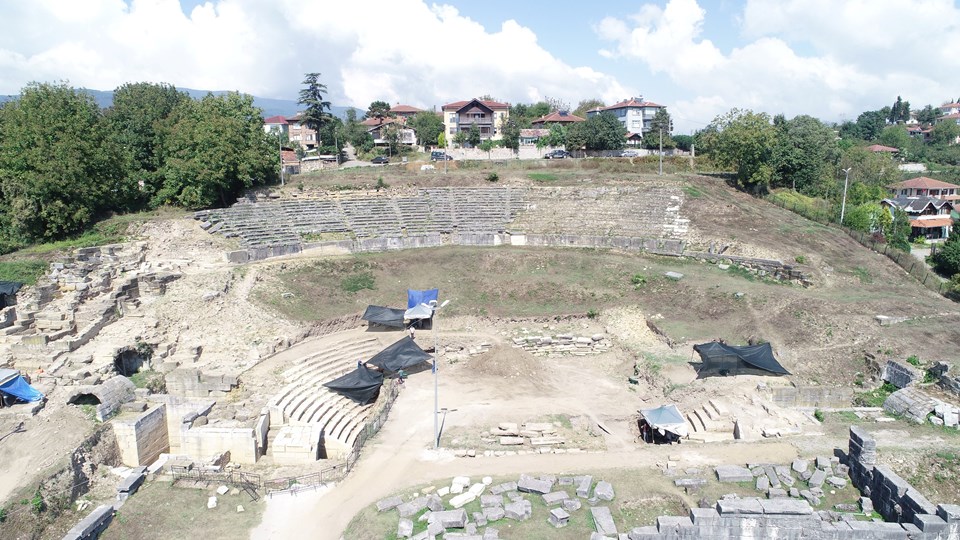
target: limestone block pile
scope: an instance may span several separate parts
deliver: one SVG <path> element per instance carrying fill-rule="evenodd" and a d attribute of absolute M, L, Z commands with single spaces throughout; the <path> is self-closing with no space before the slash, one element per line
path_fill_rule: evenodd
<path fill-rule="evenodd" d="M 953 412 L 956 408 L 929 395 L 918 387 L 912 386 L 894 392 L 884 401 L 883 408 L 888 412 L 897 416 L 902 416 L 916 423 L 925 423 L 929 415 L 934 414 L 938 407 L 941 414 L 933 417 L 938 419 L 945 424 L 945 416 L 950 417 L 951 422 L 954 417 Z"/>
<path fill-rule="evenodd" d="M 560 477 L 549 475 L 534 477 L 523 474 L 517 480 L 494 484 L 491 476 L 474 483 L 469 476 L 454 477 L 449 485 L 431 486 L 413 494 L 406 500 L 398 495 L 377 501 L 376 508 L 380 513 L 396 510 L 398 518 L 397 537 L 421 540 L 443 538 L 490 540 L 499 539 L 499 530 L 493 526 L 502 521 L 507 528 L 509 521 L 521 522 L 533 519 L 542 519 L 546 525 L 558 528 L 567 526 L 572 515 L 578 512 L 587 514 L 584 503 L 588 503 L 598 534 L 618 534 L 610 508 L 596 505 L 600 501 L 612 501 L 615 496 L 612 485 L 605 481 L 593 482 L 592 476 Z M 548 508 L 534 510 L 533 500 L 541 501 Z M 466 506 L 476 507 L 478 501 L 479 509 L 468 513 Z M 414 535 L 415 528 L 425 529 Z"/>
<path fill-rule="evenodd" d="M 821 456 L 814 459 L 797 459 L 788 465 L 760 464 L 750 464 L 746 467 L 735 465 L 724 465 L 714 468 L 719 482 L 743 483 L 748 482 L 754 483 L 756 490 L 761 492 L 769 499 L 802 499 L 813 507 L 821 504 L 825 489 L 843 489 L 848 483 L 849 468 L 841 463 L 838 457 Z"/>
<path fill-rule="evenodd" d="M 576 356 L 596 355 L 608 351 L 613 345 L 605 334 L 594 334 L 590 336 L 578 336 L 568 333 L 561 333 L 553 335 L 527 335 L 513 338 L 513 348 L 520 348 L 537 356 L 558 357 L 569 355 Z"/>
<path fill-rule="evenodd" d="M 532 422 L 524 423 L 522 427 L 515 423 L 504 422 L 489 431 L 489 435 L 498 441 L 501 446 L 530 446 L 534 448 L 555 446 L 562 445 L 566 442 L 564 438 L 557 436 L 555 426 L 550 423 L 536 423 Z"/>

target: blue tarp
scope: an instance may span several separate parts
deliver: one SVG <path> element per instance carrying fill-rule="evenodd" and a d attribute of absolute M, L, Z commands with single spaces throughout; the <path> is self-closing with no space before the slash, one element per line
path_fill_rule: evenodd
<path fill-rule="evenodd" d="M 28 402 L 40 401 L 44 396 L 24 380 L 22 376 L 18 375 L 5 383 L 0 384 L 0 392 L 11 395 L 21 400 Z"/>
<path fill-rule="evenodd" d="M 407 309 L 412 308 L 422 303 L 429 305 L 429 301 L 438 301 L 438 289 L 430 289 L 426 290 L 408 290 L 408 302 Z"/>

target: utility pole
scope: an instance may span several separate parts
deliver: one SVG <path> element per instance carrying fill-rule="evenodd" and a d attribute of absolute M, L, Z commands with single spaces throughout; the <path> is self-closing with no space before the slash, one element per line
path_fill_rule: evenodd
<path fill-rule="evenodd" d="M 845 206 L 848 186 L 849 172 L 853 169 L 851 167 L 842 170 L 846 173 L 845 174 L 844 191 L 843 192 L 841 212 L 840 220 L 840 224 L 842 227 L 845 213 Z"/>
<path fill-rule="evenodd" d="M 693 138 L 693 133 L 691 130 L 691 149 L 690 166 L 691 170 L 694 170 L 695 166 L 695 141 Z"/>
<path fill-rule="evenodd" d="M 281 132 L 278 131 L 278 146 L 279 150 L 280 172 L 281 186 L 285 185 L 284 184 L 284 175 L 283 156 L 282 152 L 283 152 Z"/>
<path fill-rule="evenodd" d="M 659 170 L 658 174 L 662 176 L 663 174 L 663 170 L 662 166 L 663 162 L 662 157 L 663 159 L 662 140 L 662 125 L 659 130 Z"/>

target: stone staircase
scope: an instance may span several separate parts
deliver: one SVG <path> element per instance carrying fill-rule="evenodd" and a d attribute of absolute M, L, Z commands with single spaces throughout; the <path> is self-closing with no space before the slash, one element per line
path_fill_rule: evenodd
<path fill-rule="evenodd" d="M 267 404 L 271 417 L 271 433 L 278 431 L 284 426 L 304 426 L 321 428 L 324 434 L 328 455 L 345 454 L 352 448 L 356 438 L 362 431 L 373 405 L 360 405 L 338 393 L 331 391 L 322 385 L 355 369 L 358 360 L 367 360 L 382 349 L 377 338 L 370 337 L 358 339 L 344 339 L 331 343 L 322 350 L 302 358 L 294 365 L 286 369 L 282 375 L 287 383 Z"/>
<path fill-rule="evenodd" d="M 735 422 L 726 405 L 719 400 L 711 399 L 699 407 L 689 410 L 686 414 L 687 422 L 691 429 L 689 434 L 691 440 L 706 442 L 711 442 L 734 439 L 734 426 Z"/>

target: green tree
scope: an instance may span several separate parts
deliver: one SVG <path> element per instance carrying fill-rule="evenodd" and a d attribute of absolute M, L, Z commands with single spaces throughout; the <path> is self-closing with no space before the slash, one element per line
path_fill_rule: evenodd
<path fill-rule="evenodd" d="M 909 102 L 904 102 L 900 96 L 897 96 L 897 98 L 890 110 L 887 118 L 890 124 L 904 123 L 910 119 L 910 106 Z"/>
<path fill-rule="evenodd" d="M 307 73 L 303 82 L 304 88 L 300 89 L 298 103 L 305 106 L 305 110 L 300 113 L 302 124 L 311 129 L 315 130 L 318 134 L 325 123 L 330 120 L 331 116 L 329 112 L 330 108 L 330 102 L 323 99 L 323 94 L 327 92 L 327 87 L 319 82 L 320 73 Z"/>
<path fill-rule="evenodd" d="M 480 150 L 488 153 L 488 160 L 491 159 L 491 154 L 493 147 L 494 149 L 495 143 L 490 139 L 485 139 L 477 146 Z"/>
<path fill-rule="evenodd" d="M 482 139 L 481 133 L 479 128 L 474 122 L 470 127 L 467 133 L 467 143 L 472 147 L 477 147 L 481 143 Z"/>
<path fill-rule="evenodd" d="M 276 151 L 262 127 L 261 110 L 253 106 L 253 98 L 248 95 L 233 92 L 218 96 L 209 94 L 201 100 L 181 103 L 165 122 L 162 153 L 164 165 L 161 171 L 164 181 L 162 188 L 154 195 L 153 205 L 172 204 L 192 209 L 231 204 L 243 189 L 275 180 L 277 175 Z"/>
<path fill-rule="evenodd" d="M 437 137 L 437 143 L 438 147 L 442 148 L 446 148 L 447 146 L 447 142 L 445 133 L 442 130 Z"/>
<path fill-rule="evenodd" d="M 454 134 L 453 141 L 458 147 L 463 148 L 466 143 L 468 139 L 466 131 L 459 130 Z"/>
<path fill-rule="evenodd" d="M 0 236 L 6 237 L 7 245 L 23 241 L 56 239 L 80 232 L 106 211 L 119 208 L 137 192 L 137 184 L 126 179 L 121 150 L 110 136 L 100 109 L 90 95 L 69 87 L 66 83 L 30 83 L 21 92 L 18 98 L 5 104 L 0 111 Z"/>
<path fill-rule="evenodd" d="M 930 125 L 934 124 L 939 116 L 940 111 L 929 104 L 916 113 L 916 118 L 919 123 L 925 125 Z"/>
<path fill-rule="evenodd" d="M 105 112 L 112 139 L 122 149 L 126 162 L 126 175 L 143 184 L 141 201 L 146 202 L 160 187 L 163 181 L 156 172 L 163 166 L 157 153 L 162 144 L 158 127 L 180 104 L 190 99 L 186 93 L 178 91 L 173 85 L 142 82 L 126 84 L 114 90 L 112 106 Z"/>
<path fill-rule="evenodd" d="M 367 119 L 376 119 L 382 123 L 385 118 L 393 116 L 389 112 L 391 107 L 387 102 L 378 100 L 372 102 L 369 106 L 365 114 Z"/>
<path fill-rule="evenodd" d="M 945 120 L 934 125 L 931 134 L 931 143 L 938 145 L 947 145 L 954 144 L 958 136 L 960 136 L 960 125 L 953 121 Z"/>
<path fill-rule="evenodd" d="M 960 273 L 960 241 L 950 241 L 954 237 L 950 237 L 947 242 L 938 249 L 935 255 L 931 258 L 935 271 L 944 276 L 954 276 Z"/>
<path fill-rule="evenodd" d="M 749 110 L 733 109 L 724 115 L 718 116 L 701 134 L 702 145 L 704 150 L 718 166 L 734 170 L 737 181 L 742 187 L 761 192 L 766 189 L 773 175 L 771 159 L 776 138 L 776 133 L 768 115 L 764 113 L 755 113 Z"/>
<path fill-rule="evenodd" d="M 568 127 L 566 133 L 567 150 L 584 148 L 597 151 L 612 150 L 619 150 L 625 146 L 627 130 L 619 120 L 612 113 L 603 113 L 592 116 L 584 122 L 578 122 Z"/>
<path fill-rule="evenodd" d="M 882 188 L 901 179 L 896 163 L 892 161 L 888 155 L 872 152 L 861 146 L 857 146 L 846 149 L 841 152 L 840 160 L 836 171 L 851 168 L 850 177 L 851 182 L 858 181 L 870 186 L 877 186 Z M 838 189 L 842 187 L 842 172 L 837 172 L 841 180 Z M 835 195 L 840 195 L 838 190 Z"/>
<path fill-rule="evenodd" d="M 516 120 L 511 117 L 506 117 L 508 118 L 501 122 L 500 130 L 502 138 L 502 143 L 504 147 L 512 150 L 516 153 L 519 149 L 520 143 L 520 127 Z"/>
<path fill-rule="evenodd" d="M 887 216 L 888 221 L 892 221 L 888 211 L 879 204 L 870 202 L 852 206 L 849 211 L 845 214 L 843 224 L 855 230 L 870 233 L 883 230 L 884 225 L 882 216 Z"/>
<path fill-rule="evenodd" d="M 675 148 L 676 144 L 671 135 L 673 127 L 671 117 L 665 108 L 659 108 L 651 121 L 651 129 L 643 136 L 643 147 L 650 149 L 659 149 L 661 146 L 661 132 L 662 134 L 662 148 L 666 149 Z"/>
<path fill-rule="evenodd" d="M 885 107 L 877 111 L 866 111 L 860 114 L 857 119 L 857 124 L 860 138 L 867 141 L 875 141 L 880 135 L 886 124 L 887 119 L 890 114 L 889 107 Z"/>
<path fill-rule="evenodd" d="M 560 124 L 554 124 L 550 126 L 549 133 L 546 138 L 546 144 L 555 147 L 565 146 L 567 143 L 567 128 Z"/>
<path fill-rule="evenodd" d="M 606 107 L 605 106 L 604 102 L 595 98 L 581 100 L 576 108 L 573 112 L 573 114 L 582 118 L 587 118 L 587 111 L 598 108 Z"/>
<path fill-rule="evenodd" d="M 417 137 L 418 143 L 425 146 L 434 143 L 443 132 L 444 128 L 442 117 L 431 111 L 422 111 L 413 116 L 409 122 L 410 127 L 415 131 Z"/>
<path fill-rule="evenodd" d="M 901 124 L 887 126 L 883 129 L 878 139 L 878 143 L 888 146 L 897 148 L 902 151 L 909 150 L 912 140 L 905 127 Z"/>
<path fill-rule="evenodd" d="M 678 149 L 689 152 L 692 148 L 694 142 L 694 138 L 689 135 L 674 135 L 672 137 Z"/>
<path fill-rule="evenodd" d="M 887 241 L 890 246 L 903 251 L 910 252 L 909 236 L 911 232 L 911 228 L 909 216 L 900 208 L 895 208 L 888 230 L 884 231 Z"/>
<path fill-rule="evenodd" d="M 832 182 L 832 170 L 838 156 L 834 133 L 831 129 L 815 118 L 805 115 L 800 115 L 788 121 L 779 115 L 774 120 L 776 141 L 772 150 L 771 163 L 773 170 L 772 185 L 776 187 L 790 187 L 811 196 L 821 196 L 829 193 L 829 188 L 825 188 L 823 184 Z"/>

